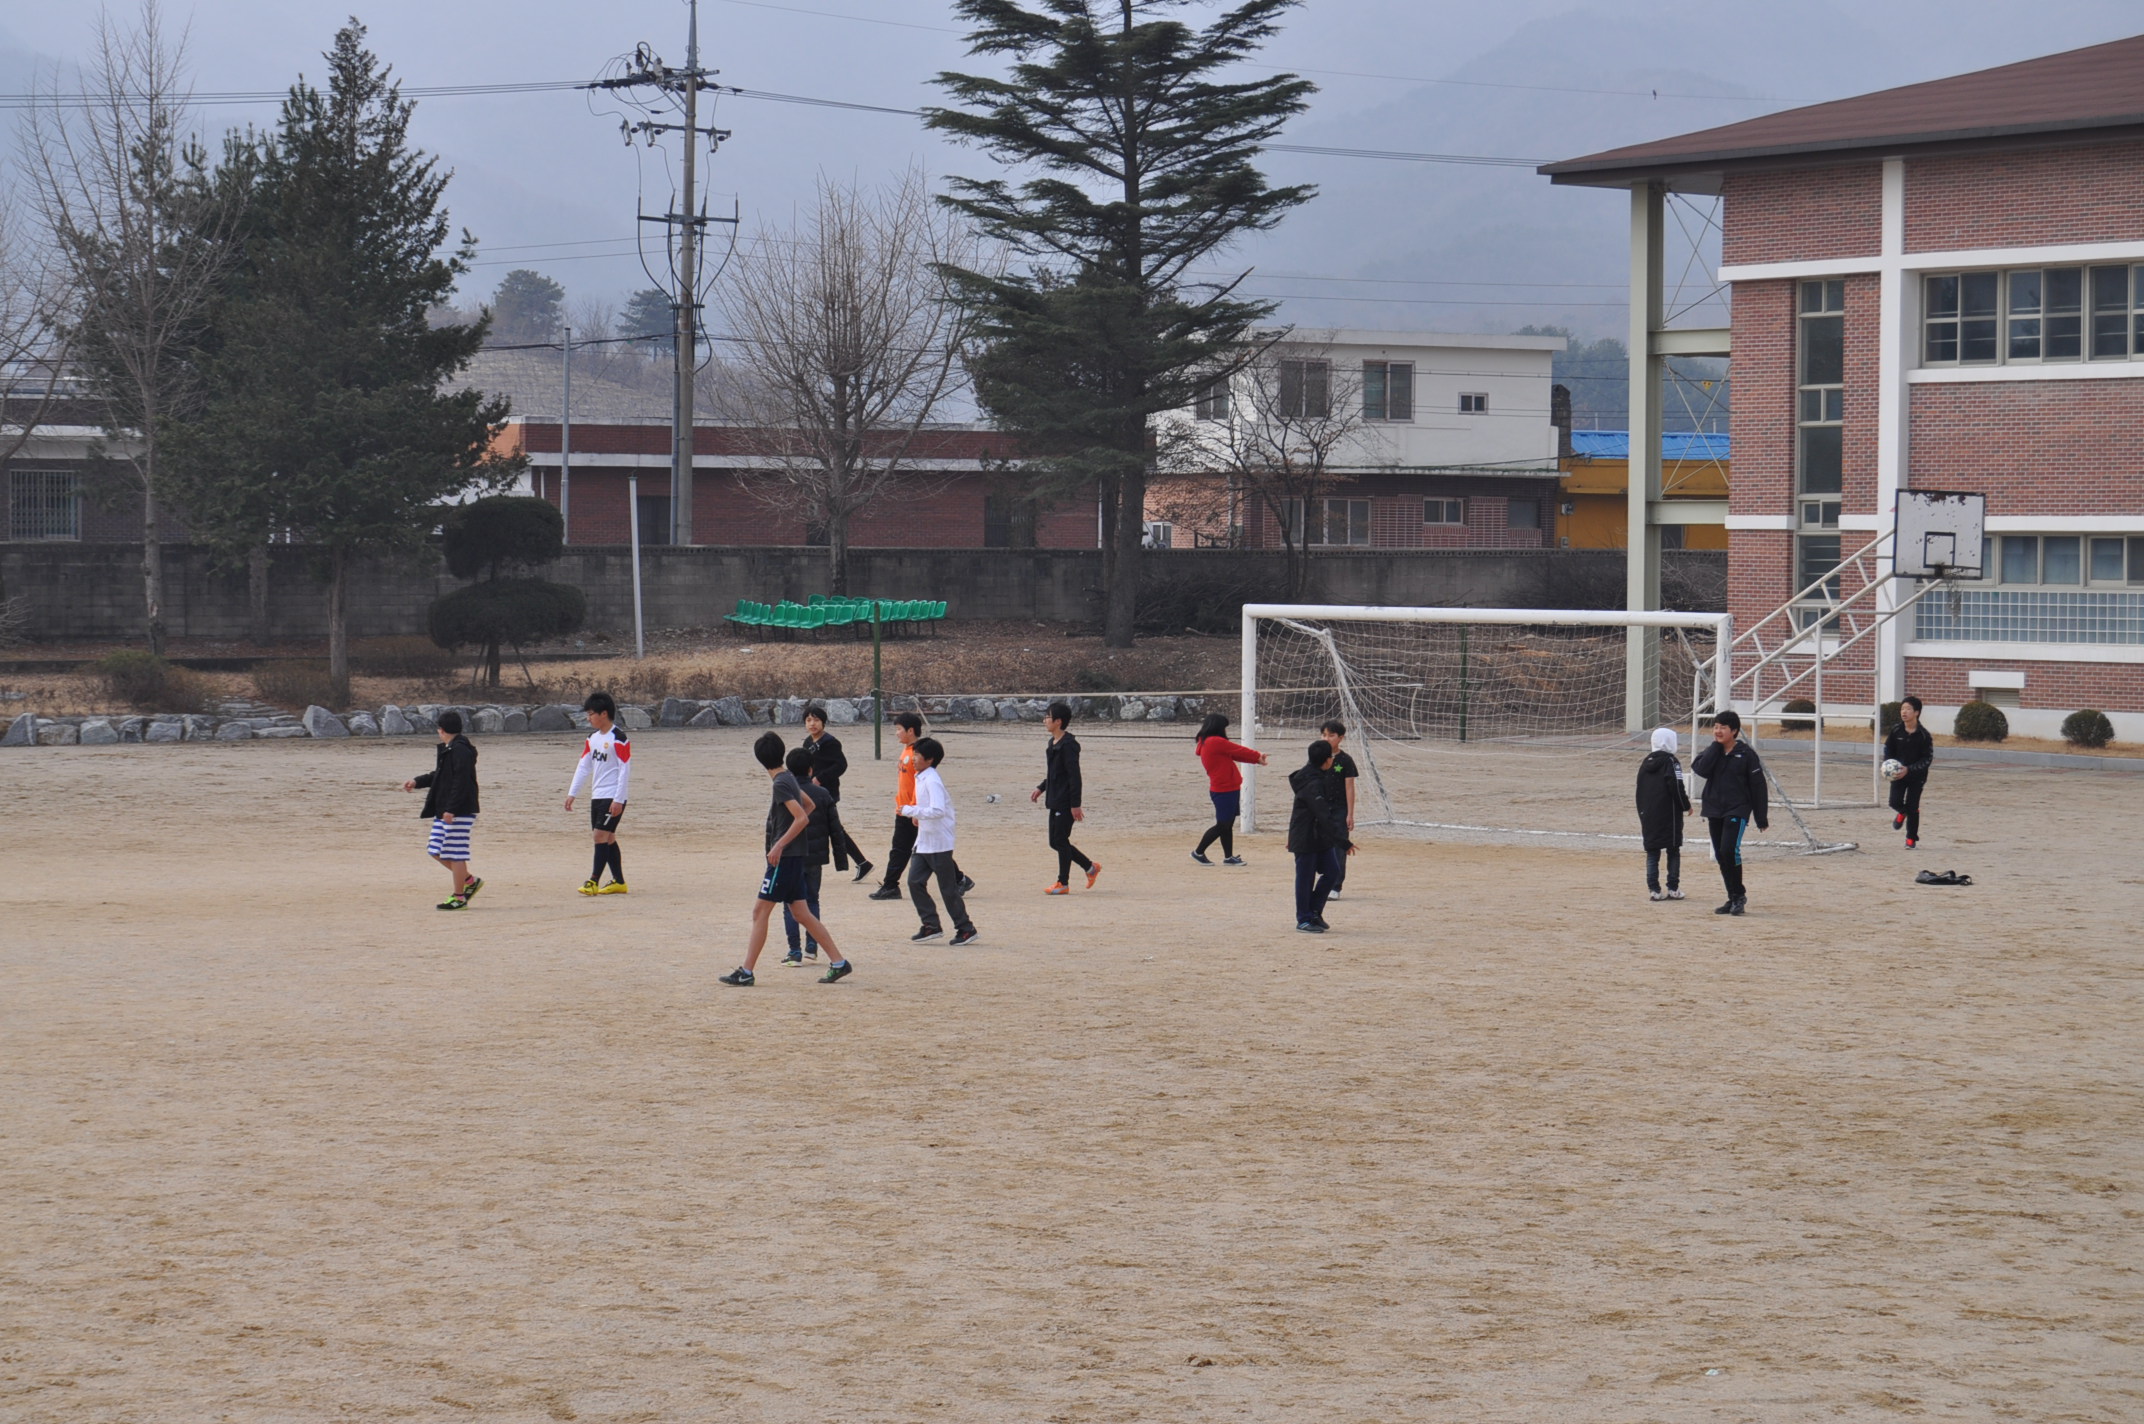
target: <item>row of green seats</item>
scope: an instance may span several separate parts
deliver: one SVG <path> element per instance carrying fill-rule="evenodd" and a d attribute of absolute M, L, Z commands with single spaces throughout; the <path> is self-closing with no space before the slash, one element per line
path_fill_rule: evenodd
<path fill-rule="evenodd" d="M 809 604 L 801 605 L 786 601 L 774 606 L 741 599 L 735 612 L 725 619 L 741 626 L 810 630 L 872 622 L 875 604 L 877 619 L 882 623 L 933 621 L 945 618 L 947 605 L 944 601 L 918 600 L 875 600 L 863 598 L 834 598 L 815 594 Z"/>

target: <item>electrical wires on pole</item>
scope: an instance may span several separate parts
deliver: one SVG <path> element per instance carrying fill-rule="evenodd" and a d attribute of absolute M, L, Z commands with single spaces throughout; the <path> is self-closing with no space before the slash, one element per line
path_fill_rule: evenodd
<path fill-rule="evenodd" d="M 640 212 L 639 223 L 658 225 L 664 233 L 665 278 L 650 277 L 671 294 L 675 318 L 674 337 L 675 394 L 674 398 L 670 541 L 679 544 L 693 544 L 694 380 L 697 366 L 699 315 L 707 295 L 705 230 L 711 222 L 737 226 L 738 216 L 710 217 L 698 183 L 698 157 L 703 141 L 711 158 L 730 133 L 701 121 L 700 102 L 703 92 L 711 97 L 719 88 L 710 82 L 718 71 L 701 67 L 696 0 L 689 0 L 686 63 L 681 67 L 669 66 L 644 43 L 616 66 L 619 70 L 583 87 L 613 93 L 640 112 L 640 119 L 620 118 L 620 133 L 629 149 L 638 141 L 654 150 L 664 134 L 680 136 L 680 180 L 664 213 Z"/>

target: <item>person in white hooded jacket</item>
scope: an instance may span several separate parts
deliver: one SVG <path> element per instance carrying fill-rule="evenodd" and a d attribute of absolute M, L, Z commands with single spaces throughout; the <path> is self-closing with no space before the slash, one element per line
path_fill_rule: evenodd
<path fill-rule="evenodd" d="M 1651 749 L 1637 771 L 1636 800 L 1647 863 L 1646 879 L 1652 901 L 1680 900 L 1686 897 L 1680 887 L 1680 851 L 1683 841 L 1683 821 L 1693 809 L 1677 758 L 1679 739 L 1674 728 L 1660 727 L 1651 734 Z M 1664 852 L 1666 860 L 1666 881 L 1663 889 L 1659 866 Z"/>

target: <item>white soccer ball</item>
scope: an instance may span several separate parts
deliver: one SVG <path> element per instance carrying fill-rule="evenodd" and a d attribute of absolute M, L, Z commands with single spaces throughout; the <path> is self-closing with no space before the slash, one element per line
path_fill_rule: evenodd
<path fill-rule="evenodd" d="M 1896 781 L 1904 777 L 1907 773 L 1907 769 L 1903 763 L 1895 759 L 1886 759 L 1881 765 L 1880 771 L 1885 780 Z"/>

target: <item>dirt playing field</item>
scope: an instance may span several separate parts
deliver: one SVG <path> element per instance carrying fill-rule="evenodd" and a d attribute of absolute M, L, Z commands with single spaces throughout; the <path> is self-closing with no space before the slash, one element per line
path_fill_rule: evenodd
<path fill-rule="evenodd" d="M 484 740 L 475 908 L 448 916 L 405 778 L 431 765 L 427 741 L 72 748 L 3 753 L 18 795 L 0 891 L 0 1411 L 6 1421 L 1357 1421 L 2134 1420 L 2144 1417 L 2144 882 L 2135 839 L 2144 775 L 1939 765 L 1913 857 L 1877 811 L 1820 813 L 1814 829 L 1863 851 L 1755 864 L 1747 919 L 1717 918 L 1714 872 L 1693 844 L 1686 903 L 1648 903 L 1636 851 L 1568 845 L 1454 845 L 1369 832 L 1327 937 L 1294 934 L 1280 837 L 1247 837 L 1248 869 L 1199 869 L 1185 858 L 1206 802 L 1184 730 L 1088 739 L 1086 847 L 1106 865 L 1098 889 L 1048 900 L 1036 727 L 946 734 L 980 946 L 912 948 L 913 910 L 830 882 L 825 914 L 859 971 L 833 987 L 767 959 L 752 991 L 714 983 L 740 957 L 767 787 L 738 733 L 643 734 L 624 841 L 631 895 L 586 899 L 587 820 L 558 806 L 577 746 L 564 736 Z M 876 856 L 885 848 L 892 781 L 854 735 L 847 819 Z M 1556 767 L 1625 798 L 1629 767 L 1611 758 Z M 1969 889 L 1914 887 L 1919 867 L 1968 871 Z"/>

